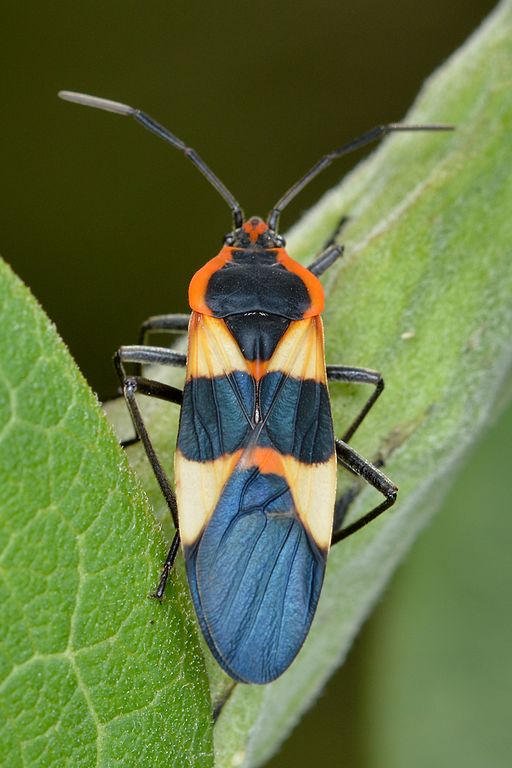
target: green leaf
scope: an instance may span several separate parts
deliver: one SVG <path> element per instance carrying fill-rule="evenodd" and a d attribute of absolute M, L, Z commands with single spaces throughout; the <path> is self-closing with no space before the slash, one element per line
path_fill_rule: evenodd
<path fill-rule="evenodd" d="M 360 727 L 365 736 L 363 750 L 366 757 L 365 765 L 381 768 L 448 768 L 452 766 L 508 768 L 512 751 L 512 734 L 510 728 L 512 617 L 509 607 L 512 599 L 512 583 L 510 577 L 510 544 L 512 537 L 509 482 L 512 409 L 510 405 L 483 438 L 477 441 L 471 456 L 443 504 L 443 515 L 437 516 L 415 545 L 413 556 L 403 564 L 384 603 L 373 620 L 373 631 L 366 635 L 365 650 L 372 663 L 361 670 L 359 695 L 364 697 Z"/>
<path fill-rule="evenodd" d="M 209 691 L 183 578 L 173 578 L 174 599 L 163 605 L 147 599 L 166 550 L 146 500 L 97 403 L 53 328 L 31 295 L 4 263 L 0 263 L 0 434 L 1 539 L 0 584 L 2 611 L 0 634 L 1 727 L 0 764 L 7 766 L 155 766 L 155 762 L 178 766 L 212 766 L 213 758 Z"/>

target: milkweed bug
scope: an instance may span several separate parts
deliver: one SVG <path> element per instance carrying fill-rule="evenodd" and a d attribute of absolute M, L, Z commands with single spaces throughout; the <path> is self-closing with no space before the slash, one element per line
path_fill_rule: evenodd
<path fill-rule="evenodd" d="M 233 229 L 225 238 L 222 250 L 193 276 L 189 289 L 190 315 L 156 315 L 142 325 L 139 345 L 120 347 L 114 359 L 132 419 L 171 512 L 176 531 L 155 596 L 161 598 L 181 541 L 193 603 L 206 643 L 223 669 L 236 681 L 264 684 L 280 676 L 294 660 L 308 633 L 317 606 L 330 546 L 351 535 L 389 508 L 396 501 L 397 487 L 376 467 L 347 444 L 383 390 L 384 382 L 379 372 L 362 368 L 325 364 L 322 319 L 324 296 L 319 277 L 338 259 L 343 249 L 332 240 L 307 269 L 289 257 L 277 226 L 282 210 L 310 181 L 335 160 L 392 132 L 450 130 L 451 125 L 381 125 L 323 157 L 274 205 L 266 222 L 257 217 L 246 219 L 235 198 L 195 151 L 143 112 L 124 104 L 63 90 L 59 95 L 66 100 L 129 116 L 185 154 L 227 202 L 233 214 Z M 176 494 L 171 487 L 153 447 L 135 397 L 136 392 L 181 405 L 175 464 Z M 337 464 L 365 480 L 384 496 L 384 500 L 360 519 L 333 532 L 333 520 L 339 518 L 344 499 L 336 501 Z M 334 438 L 327 380 L 373 385 L 373 393 L 341 439 Z M 140 375 L 127 376 L 125 364 L 158 364 L 186 367 L 184 391 Z M 188 332 L 188 354 L 145 344 L 147 335 L 153 331 Z"/>

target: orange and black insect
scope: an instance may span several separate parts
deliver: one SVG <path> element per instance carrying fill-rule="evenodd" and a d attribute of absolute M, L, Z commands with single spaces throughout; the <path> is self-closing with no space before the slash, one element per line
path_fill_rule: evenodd
<path fill-rule="evenodd" d="M 192 161 L 231 207 L 234 224 L 220 252 L 193 276 L 189 290 L 190 315 L 155 316 L 142 325 L 140 345 L 121 347 L 116 356 L 117 369 L 131 416 L 172 514 L 177 530 L 155 595 L 161 598 L 181 540 L 192 598 L 203 634 L 216 660 L 233 679 L 248 683 L 268 683 L 283 673 L 294 660 L 308 633 L 318 603 L 330 546 L 360 529 L 394 503 L 398 489 L 384 474 L 347 444 L 381 393 L 385 382 L 377 371 L 350 366 L 325 364 L 322 319 L 324 296 L 319 278 L 343 252 L 333 239 L 307 269 L 287 255 L 284 239 L 277 233 L 280 212 L 313 178 L 334 160 L 393 131 L 444 130 L 450 126 L 391 124 L 377 127 L 324 157 L 277 202 L 266 222 L 260 218 L 245 219 L 238 202 L 196 153 L 146 114 L 126 105 L 81 94 L 61 92 L 61 98 L 131 117 L 181 151 Z M 150 440 L 135 397 L 136 393 L 155 397 L 181 405 L 175 464 L 176 493 L 172 489 Z M 347 498 L 336 501 L 337 464 L 363 478 L 385 496 L 383 501 L 358 521 L 333 531 L 333 519 L 339 523 Z M 374 390 L 361 411 L 340 440 L 334 437 L 327 380 L 374 385 Z M 125 366 L 130 363 L 187 367 L 184 391 L 139 375 L 127 376 Z M 146 337 L 151 331 L 188 332 L 188 355 L 146 344 Z"/>

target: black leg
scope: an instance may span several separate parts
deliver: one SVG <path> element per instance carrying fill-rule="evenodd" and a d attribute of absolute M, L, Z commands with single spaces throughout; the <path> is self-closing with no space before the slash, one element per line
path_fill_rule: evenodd
<path fill-rule="evenodd" d="M 186 367 L 186 355 L 164 347 L 154 347 L 143 345 L 122 346 L 116 353 L 114 357 L 114 363 L 120 382 L 122 391 L 127 374 L 124 366 L 127 362 L 135 364 L 135 374 L 140 377 L 143 365 L 158 364 L 179 367 Z M 135 437 L 135 440 L 129 440 L 122 443 L 125 448 L 139 439 Z M 117 398 L 115 397 L 105 398 L 102 402 L 104 403 Z"/>
<path fill-rule="evenodd" d="M 159 315 L 150 317 L 141 325 L 139 333 L 139 344 L 144 345 L 146 344 L 148 334 L 152 332 L 175 333 L 187 333 L 190 315 L 186 314 L 167 314 L 165 315 Z"/>
<path fill-rule="evenodd" d="M 318 277 L 324 273 L 343 253 L 343 246 L 339 245 L 331 244 L 323 251 L 320 254 L 310 266 L 309 264 L 308 270 Z"/>
<path fill-rule="evenodd" d="M 343 215 L 337 225 L 331 236 L 324 245 L 323 249 L 308 268 L 314 275 L 319 276 L 325 272 L 343 253 L 344 247 L 335 243 L 340 232 L 349 220 L 349 216 Z"/>
<path fill-rule="evenodd" d="M 347 513 L 350 507 L 362 490 L 362 485 L 359 483 L 353 485 L 345 490 L 337 500 L 335 506 L 335 510 L 333 526 L 333 530 L 337 532 L 341 529 Z M 376 469 L 383 469 L 384 461 L 379 458 L 371 462 Z"/>
<path fill-rule="evenodd" d="M 176 557 L 180 542 L 176 498 L 163 468 L 156 454 L 136 400 L 136 393 L 157 398 L 180 405 L 182 404 L 182 391 L 175 387 L 137 375 L 128 377 L 125 368 L 125 363 L 146 364 L 164 364 L 181 367 L 186 364 L 186 356 L 165 348 L 136 345 L 120 347 L 114 358 L 115 366 L 123 389 L 123 393 L 132 419 L 137 437 L 142 441 L 149 461 L 172 516 L 176 531 L 175 535 L 163 567 L 159 584 L 153 596 L 162 599 L 169 574 Z"/>
<path fill-rule="evenodd" d="M 149 346 L 143 345 L 130 345 L 120 347 L 114 358 L 116 369 L 120 375 L 121 381 L 125 378 L 124 368 L 124 364 L 129 363 L 135 363 L 141 365 L 159 364 L 177 367 L 186 367 L 186 355 L 164 347 Z"/>
<path fill-rule="evenodd" d="M 135 397 L 136 393 L 151 396 L 181 405 L 182 399 L 182 392 L 176 388 L 154 381 L 135 376 L 125 379 L 123 387 L 124 396 L 137 434 L 143 443 L 147 456 L 165 499 L 169 507 L 176 527 L 177 527 L 177 507 L 175 495 L 170 485 L 164 470 L 157 456 L 146 428 Z"/>
<path fill-rule="evenodd" d="M 228 684 L 224 690 L 223 695 L 215 702 L 213 710 L 213 720 L 214 726 L 221 714 L 223 709 L 236 689 L 239 683 L 234 680 L 230 680 Z"/>
<path fill-rule="evenodd" d="M 342 438 L 343 442 L 348 442 L 362 422 L 384 389 L 384 381 L 380 373 L 369 369 L 338 365 L 327 365 L 327 378 L 331 381 L 337 381 L 349 383 L 361 383 L 374 385 L 375 389 L 356 418 L 344 434 Z"/>
<path fill-rule="evenodd" d="M 180 542 L 176 497 L 151 441 L 135 397 L 136 393 L 154 397 L 181 405 L 182 401 L 182 391 L 176 388 L 156 381 L 134 376 L 123 379 L 123 392 L 138 438 L 142 441 L 147 456 L 173 519 L 176 532 L 161 573 L 160 581 L 156 590 L 151 596 L 162 599 L 170 571 L 174 563 Z"/>
<path fill-rule="evenodd" d="M 150 334 L 155 333 L 187 334 L 190 317 L 190 315 L 173 313 L 173 314 L 160 315 L 152 316 L 142 323 L 139 330 L 139 338 L 138 342 L 139 346 L 147 346 L 148 338 Z M 135 372 L 138 376 L 142 374 L 142 366 L 147 360 L 142 360 L 135 366 Z M 162 364 L 174 364 L 168 360 L 164 360 Z M 187 364 L 185 358 L 182 354 L 183 365 Z M 157 364 L 162 361 L 156 360 Z M 176 363 L 177 365 L 182 363 Z"/>
<path fill-rule="evenodd" d="M 350 536 L 373 520 L 395 503 L 398 489 L 379 469 L 359 455 L 354 449 L 337 439 L 335 443 L 337 459 L 339 464 L 363 479 L 381 493 L 386 498 L 383 502 L 375 507 L 358 520 L 339 531 L 334 531 L 331 543 L 333 545 Z M 338 502 L 335 511 L 335 519 L 339 519 L 346 510 L 347 505 L 352 501 L 356 494 L 352 491 L 352 496 L 346 501 L 344 496 L 338 501 L 345 505 L 345 509 L 338 511 Z"/>
<path fill-rule="evenodd" d="M 324 244 L 322 251 L 326 251 L 329 246 L 335 245 L 337 240 L 340 233 L 345 227 L 349 221 L 351 217 L 345 214 L 343 214 L 340 218 L 336 226 L 331 235 L 328 239 Z"/>
<path fill-rule="evenodd" d="M 175 561 L 179 549 L 180 541 L 180 537 L 179 530 L 176 530 L 175 534 L 165 561 L 163 566 L 159 583 L 155 592 L 150 594 L 151 597 L 161 600 L 164 594 L 169 575 Z"/>
<path fill-rule="evenodd" d="M 333 532 L 337 532 L 341 529 L 348 511 L 363 488 L 360 483 L 354 483 L 351 487 L 347 488 L 336 501 L 333 522 Z"/>
<path fill-rule="evenodd" d="M 138 379 L 142 379 L 141 372 L 142 365 L 155 364 L 167 365 L 179 367 L 184 367 L 186 364 L 186 355 L 161 347 L 154 347 L 139 345 L 122 346 L 114 357 L 114 362 L 123 394 L 126 380 L 129 378 L 125 368 L 125 363 L 132 363 L 136 364 L 136 373 L 133 378 Z M 121 445 L 126 448 L 138 442 L 140 438 L 132 414 L 132 419 L 136 432 L 135 437 L 122 441 Z M 158 397 L 158 394 L 152 395 Z"/>

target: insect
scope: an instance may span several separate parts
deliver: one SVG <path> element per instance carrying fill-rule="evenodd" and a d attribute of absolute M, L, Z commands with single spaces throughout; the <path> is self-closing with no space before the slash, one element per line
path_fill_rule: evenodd
<path fill-rule="evenodd" d="M 223 669 L 237 682 L 266 684 L 281 675 L 296 657 L 308 633 L 318 603 L 330 546 L 356 532 L 395 503 L 398 488 L 377 468 L 347 444 L 383 390 L 384 381 L 377 371 L 345 365 L 325 365 L 322 318 L 324 295 L 319 278 L 340 256 L 343 248 L 332 240 L 307 269 L 288 256 L 278 225 L 281 211 L 312 179 L 337 158 L 395 131 L 449 130 L 452 126 L 391 124 L 377 127 L 320 159 L 273 207 L 266 221 L 258 217 L 246 218 L 235 198 L 197 153 L 146 114 L 124 104 L 63 90 L 59 95 L 66 100 L 129 116 L 185 154 L 231 207 L 234 229 L 226 235 L 221 251 L 193 276 L 189 289 L 190 316 L 173 314 L 152 317 L 142 325 L 140 345 L 121 347 L 114 358 L 129 411 L 172 515 L 176 531 L 155 596 L 161 598 L 181 542 L 190 589 L 199 623 L 210 650 Z M 175 462 L 176 493 L 171 487 L 153 447 L 136 400 L 136 392 L 181 405 Z M 333 532 L 335 509 L 342 512 L 343 498 L 336 503 L 336 477 L 338 464 L 364 479 L 385 497 L 382 502 L 357 521 Z M 327 386 L 329 380 L 372 385 L 372 393 L 341 439 L 335 439 Z M 141 376 L 140 367 L 149 364 L 187 367 L 184 390 Z M 146 337 L 153 331 L 188 332 L 188 354 L 146 344 Z M 126 364 L 137 364 L 138 375 L 126 375 Z"/>

